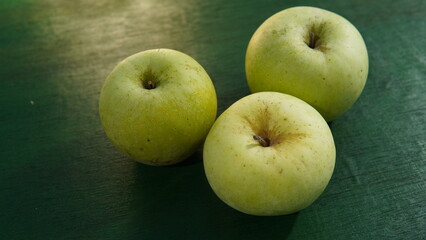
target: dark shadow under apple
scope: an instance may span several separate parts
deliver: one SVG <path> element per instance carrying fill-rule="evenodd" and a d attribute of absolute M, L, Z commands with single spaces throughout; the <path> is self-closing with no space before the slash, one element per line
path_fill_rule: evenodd
<path fill-rule="evenodd" d="M 203 150 L 203 146 L 199 146 L 196 151 L 183 161 L 173 165 L 165 166 L 164 167 L 172 168 L 176 168 L 183 167 L 195 164 L 201 162 L 202 162 Z"/>
<path fill-rule="evenodd" d="M 217 197 L 212 190 L 205 176 L 202 159 L 202 151 L 198 150 L 188 159 L 177 165 L 166 167 L 155 167 L 134 163 L 133 175 L 134 182 L 131 186 L 130 193 L 131 197 L 128 208 L 126 237 L 140 236 L 141 238 L 170 239 L 260 239 L 285 238 L 290 234 L 297 217 L 298 213 L 284 216 L 262 217 L 249 215 L 239 212 L 228 206 Z"/>

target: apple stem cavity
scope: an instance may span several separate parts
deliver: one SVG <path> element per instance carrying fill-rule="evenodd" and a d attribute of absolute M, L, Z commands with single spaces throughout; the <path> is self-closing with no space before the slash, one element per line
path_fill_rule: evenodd
<path fill-rule="evenodd" d="M 142 81 L 143 88 L 147 89 L 148 90 L 155 89 L 157 86 L 157 82 L 155 81 L 155 77 L 154 77 L 152 72 L 149 70 L 143 75 L 145 75 L 143 80 Z"/>
<path fill-rule="evenodd" d="M 265 147 L 269 147 L 270 145 L 270 140 L 267 138 L 263 138 L 259 136 L 255 135 L 254 137 L 253 135 L 253 139 L 258 141 L 259 142 L 261 146 Z"/>

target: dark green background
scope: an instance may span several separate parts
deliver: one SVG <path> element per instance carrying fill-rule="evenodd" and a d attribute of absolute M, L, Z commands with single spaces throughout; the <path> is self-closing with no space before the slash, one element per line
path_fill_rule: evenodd
<path fill-rule="evenodd" d="M 109 1 L 1 0 L 0 8 L 0 239 L 285 239 L 426 239 L 426 233 L 426 10 L 425 1 L 382 0 L 322 1 L 203 1 L 199 0 L 177 1 Z M 369 52 L 370 72 L 364 92 L 354 106 L 331 125 L 337 149 L 336 167 L 332 180 L 322 196 L 310 207 L 296 214 L 277 217 L 254 217 L 237 212 L 220 201 L 211 190 L 204 175 L 201 149 L 183 164 L 171 167 L 150 167 L 130 161 L 111 145 L 101 127 L 97 110 L 97 102 L 103 80 L 119 61 L 134 53 L 151 48 L 170 48 L 182 51 L 194 57 L 209 73 L 217 89 L 220 113 L 238 99 L 249 94 L 244 71 L 245 50 L 251 36 L 262 22 L 276 12 L 295 5 L 309 5 L 328 9 L 345 17 L 355 25 L 364 37 Z"/>

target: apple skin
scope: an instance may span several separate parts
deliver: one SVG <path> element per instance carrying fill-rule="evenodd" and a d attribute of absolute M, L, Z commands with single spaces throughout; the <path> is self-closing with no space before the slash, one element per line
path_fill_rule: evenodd
<path fill-rule="evenodd" d="M 361 35 L 351 23 L 339 15 L 322 9 L 311 7 L 294 7 L 282 11 L 270 17 L 258 28 L 250 40 L 246 54 L 245 65 L 247 81 L 251 92 L 272 91 L 281 92 L 295 96 L 305 101 L 318 110 L 327 121 L 332 121 L 348 110 L 357 100 L 365 85 L 368 73 L 368 56 L 365 44 Z M 309 45 L 311 38 L 316 40 L 312 49 Z"/>
<path fill-rule="evenodd" d="M 166 49 L 155 49 L 138 53 L 127 58 L 116 66 L 106 79 L 102 88 L 99 101 L 99 114 L 104 129 L 108 137 L 116 147 L 136 161 L 150 165 L 167 165 L 174 164 L 183 160 L 193 153 L 203 142 L 216 117 L 217 111 L 217 102 L 216 93 L 212 81 L 201 65 L 188 55 L 174 50 Z M 150 90 L 154 81 L 156 87 Z"/>
<path fill-rule="evenodd" d="M 290 95 L 274 92 L 263 92 L 250 95 L 241 99 L 232 105 L 218 118 L 208 134 L 204 146 L 204 168 L 209 184 L 220 199 L 233 208 L 248 214 L 264 216 L 290 214 L 298 211 L 308 206 L 318 198 L 327 185 L 333 173 L 336 153 L 332 134 L 327 124 L 320 114 L 312 107 L 303 101 Z M 252 136 L 258 136 L 269 139 L 272 144 L 268 147 L 264 147 Z"/>

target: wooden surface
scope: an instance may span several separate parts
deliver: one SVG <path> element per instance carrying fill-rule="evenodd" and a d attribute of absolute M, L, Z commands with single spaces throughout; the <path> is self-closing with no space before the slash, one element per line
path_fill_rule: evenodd
<path fill-rule="evenodd" d="M 426 6 L 423 0 L 279 1 L 171 1 L 109 1 L 1 0 L 0 6 L 0 239 L 332 239 L 426 239 Z M 116 150 L 107 139 L 100 125 L 97 108 L 99 93 L 104 79 L 118 62 L 133 53 L 152 48 L 170 48 L 182 51 L 194 57 L 209 73 L 217 89 L 220 113 L 235 101 L 250 93 L 245 80 L 244 65 L 245 51 L 250 37 L 262 22 L 276 12 L 295 5 L 309 5 L 328 9 L 345 17 L 355 25 L 364 37 L 369 52 L 370 72 L 364 92 L 351 110 L 331 124 L 337 150 L 337 162 L 332 180 L 322 196 L 310 207 L 296 214 L 277 217 L 254 217 L 237 212 L 220 201 L 210 189 L 203 171 L 201 149 L 183 164 L 171 167 L 151 167 L 135 163 Z"/>

